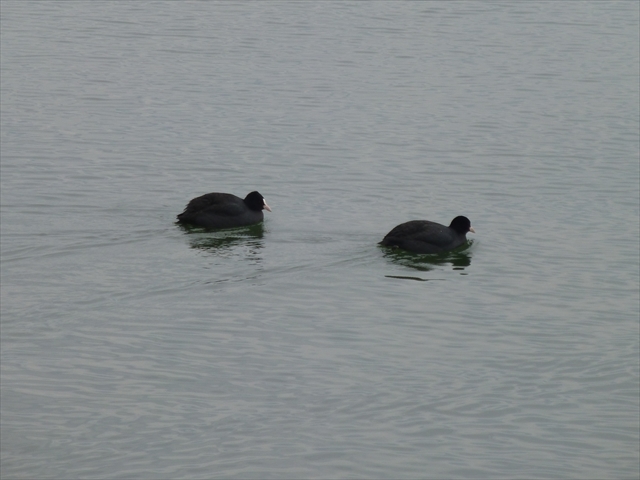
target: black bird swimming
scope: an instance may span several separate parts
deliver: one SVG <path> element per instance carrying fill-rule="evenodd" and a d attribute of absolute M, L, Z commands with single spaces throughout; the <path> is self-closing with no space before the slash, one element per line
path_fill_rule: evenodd
<path fill-rule="evenodd" d="M 264 198 L 259 192 L 253 191 L 243 199 L 232 194 L 224 193 L 209 193 L 193 199 L 188 204 L 183 213 L 176 216 L 179 222 L 210 228 L 216 228 L 220 229 L 247 226 L 262 222 L 264 218 L 263 209 L 271 211 Z"/>
<path fill-rule="evenodd" d="M 379 244 L 385 246 L 397 247 L 411 252 L 420 253 L 436 253 L 445 252 L 457 248 L 466 242 L 466 233 L 469 232 L 475 233 L 469 219 L 463 216 L 458 216 L 452 220 L 449 227 L 433 222 L 425 220 L 415 220 L 404 223 L 397 226 L 388 233 Z"/>

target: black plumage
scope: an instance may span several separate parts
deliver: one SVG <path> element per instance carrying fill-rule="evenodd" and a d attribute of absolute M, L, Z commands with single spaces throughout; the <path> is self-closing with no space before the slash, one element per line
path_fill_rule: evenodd
<path fill-rule="evenodd" d="M 466 242 L 466 232 L 475 232 L 468 218 L 461 216 L 452 219 L 452 223 L 448 226 L 425 220 L 414 220 L 398 225 L 387 234 L 379 244 L 385 246 L 395 247 L 417 253 L 439 253 L 455 249 Z"/>
<path fill-rule="evenodd" d="M 263 210 L 272 211 L 260 193 L 253 191 L 243 199 L 232 194 L 224 193 L 209 193 L 193 199 L 188 204 L 183 212 L 177 216 L 179 222 L 210 228 L 220 229 L 247 226 L 262 222 L 264 218 Z"/>

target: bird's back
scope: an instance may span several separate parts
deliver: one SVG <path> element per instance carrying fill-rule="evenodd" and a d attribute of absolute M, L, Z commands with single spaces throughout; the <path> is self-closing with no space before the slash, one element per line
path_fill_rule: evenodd
<path fill-rule="evenodd" d="M 183 213 L 177 215 L 178 221 L 210 228 L 229 228 L 249 225 L 261 222 L 263 219 L 263 212 L 250 210 L 242 199 L 232 194 L 224 193 L 209 193 L 193 199 L 188 203 Z"/>
<path fill-rule="evenodd" d="M 383 239 L 380 244 L 386 246 L 396 246 L 403 249 L 420 253 L 437 253 L 461 245 L 464 241 L 464 236 L 459 240 L 457 233 L 450 228 L 435 222 L 424 220 L 414 220 L 399 225 L 392 229 Z"/>

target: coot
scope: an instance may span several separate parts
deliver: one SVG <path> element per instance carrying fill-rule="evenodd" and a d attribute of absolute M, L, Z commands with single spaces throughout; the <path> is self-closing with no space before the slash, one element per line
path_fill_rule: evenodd
<path fill-rule="evenodd" d="M 179 222 L 210 228 L 230 228 L 250 225 L 262 222 L 264 217 L 262 210 L 272 211 L 260 193 L 253 191 L 243 199 L 232 194 L 224 193 L 209 193 L 193 199 L 188 204 L 183 212 L 177 216 Z"/>
<path fill-rule="evenodd" d="M 449 227 L 433 222 L 425 220 L 416 220 L 407 222 L 399 225 L 392 229 L 383 239 L 379 244 L 385 246 L 390 246 L 399 248 L 416 253 L 438 253 L 448 251 L 457 248 L 466 242 L 466 232 L 475 232 L 468 218 L 463 216 L 458 216 L 452 220 Z"/>

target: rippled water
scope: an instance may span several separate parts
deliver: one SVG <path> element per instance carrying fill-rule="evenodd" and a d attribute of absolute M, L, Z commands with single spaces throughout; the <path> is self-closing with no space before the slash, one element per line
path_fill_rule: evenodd
<path fill-rule="evenodd" d="M 638 4 L 634 2 L 250 2 L 2 2 L 2 273 L 1 478 L 633 478 L 639 475 L 639 153 Z M 212 190 L 241 194 L 258 189 L 273 208 L 262 226 L 216 233 L 183 229 L 173 222 L 189 199 Z M 446 223 L 459 213 L 468 216 L 477 231 L 468 250 L 436 258 L 388 252 L 375 245 L 396 223 L 423 218 Z"/>

